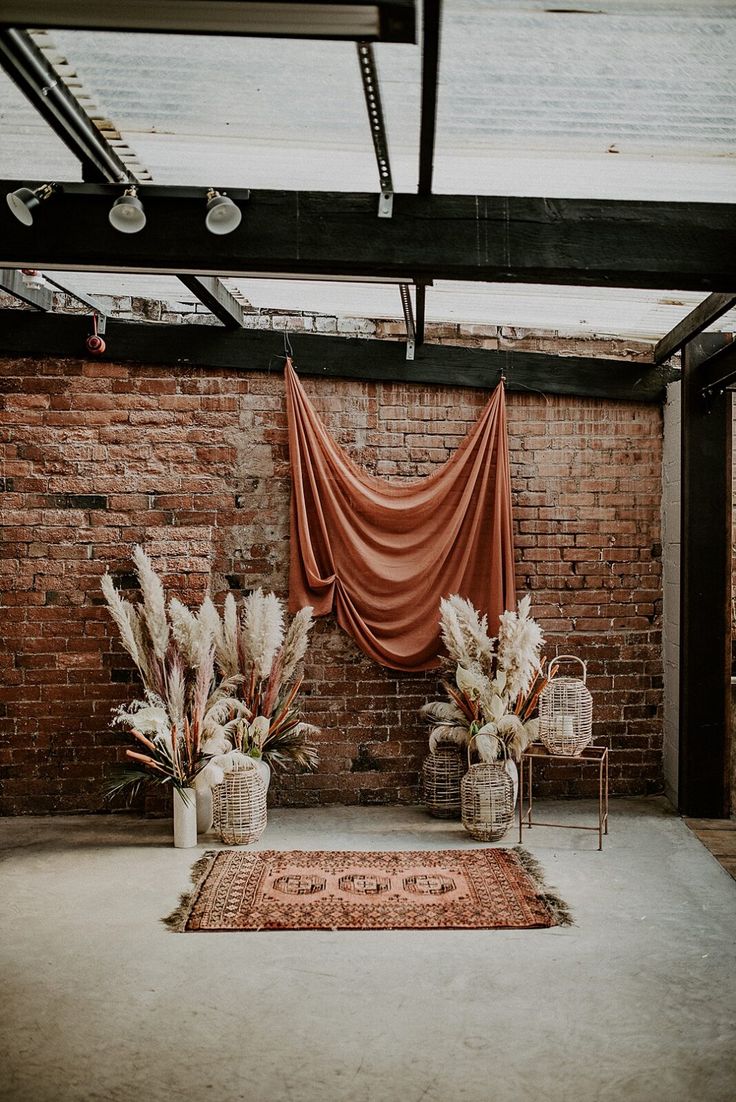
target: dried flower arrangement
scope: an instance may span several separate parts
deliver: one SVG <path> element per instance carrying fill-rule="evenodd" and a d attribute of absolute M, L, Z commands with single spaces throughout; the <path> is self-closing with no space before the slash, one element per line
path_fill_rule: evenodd
<path fill-rule="evenodd" d="M 145 783 L 168 784 L 183 791 L 192 786 L 204 764 L 206 735 L 226 707 L 229 713 L 239 705 L 231 696 L 233 685 L 225 680 L 217 687 L 214 659 L 214 623 L 220 620 L 211 600 L 207 597 L 196 615 L 175 598 L 167 603 L 163 585 L 145 551 L 137 545 L 132 555 L 143 601 L 136 605 L 121 597 L 108 572 L 102 577 L 102 590 L 124 647 L 137 667 L 144 689 L 144 698 L 118 708 L 113 722 L 129 731 L 138 744 L 136 749 L 126 749 L 129 765 L 109 784 L 108 797 L 124 794 L 131 800 Z"/>
<path fill-rule="evenodd" d="M 136 665 L 144 687 L 144 697 L 118 709 L 113 722 L 127 729 L 139 745 L 126 751 L 130 764 L 109 786 L 108 796 L 124 793 L 131 799 L 145 782 L 168 784 L 182 791 L 190 787 L 207 788 L 221 782 L 225 772 L 252 765 L 248 759 L 260 758 L 277 768 L 292 764 L 313 770 L 319 760 L 309 737 L 317 730 L 301 720 L 296 698 L 302 682 L 298 670 L 307 648 L 313 610 L 300 609 L 286 632 L 283 606 L 275 595 L 257 590 L 244 599 L 239 613 L 233 595 L 226 597 L 222 619 L 209 596 L 195 613 L 174 597 L 167 604 L 164 587 L 143 548 L 135 547 L 133 559 L 143 599 L 137 606 L 121 597 L 108 573 L 102 579 L 102 590 L 124 646 Z"/>
<path fill-rule="evenodd" d="M 211 784 L 219 783 L 221 771 L 238 764 L 238 756 L 261 759 L 271 766 L 282 769 L 290 765 L 310 770 L 318 764 L 317 751 L 310 739 L 318 730 L 301 720 L 297 697 L 303 680 L 299 670 L 306 651 L 313 621 L 311 608 L 305 607 L 296 613 L 287 629 L 283 604 L 275 595 L 257 589 L 243 598 L 239 610 L 232 593 L 226 598 L 223 615 L 213 624 L 216 666 L 225 683 L 232 685 L 238 699 L 238 709 L 227 718 L 225 707 L 215 713 L 206 750 L 225 757 L 214 757 L 204 774 Z"/>
<path fill-rule="evenodd" d="M 505 611 L 501 617 L 498 638 L 488 636 L 487 617 L 481 617 L 471 603 L 456 594 L 440 602 L 441 635 L 448 655 L 448 668 L 441 682 L 450 700 L 429 702 L 419 710 L 431 728 L 429 745 L 432 752 L 441 744 L 451 743 L 474 749 L 482 761 L 492 762 L 500 758 L 518 760 L 526 747 L 537 737 L 538 720 L 534 717 L 540 693 L 556 671 L 540 658 L 543 637 L 539 624 L 530 617 L 531 598 L 527 595 L 519 602 L 518 611 Z"/>

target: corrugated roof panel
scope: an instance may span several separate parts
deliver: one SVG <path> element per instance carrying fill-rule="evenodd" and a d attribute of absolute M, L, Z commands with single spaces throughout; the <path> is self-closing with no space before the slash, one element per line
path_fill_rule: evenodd
<path fill-rule="evenodd" d="M 729 0 L 694 0 L 688 4 L 610 0 L 569 5 L 499 0 L 447 0 L 444 6 L 435 189 L 447 192 L 721 200 L 731 199 L 736 181 L 736 84 L 732 60 L 736 53 L 736 6 Z M 83 91 L 106 113 L 159 182 L 343 190 L 377 190 L 377 177 L 353 44 L 55 31 L 46 36 L 81 79 Z M 412 46 L 377 44 L 376 51 L 396 189 L 412 190 L 416 187 L 419 116 L 420 51 Z M 44 142 L 23 143 L 15 137 L 12 151 L 0 150 L 0 172 L 11 162 L 17 175 L 43 176 Z"/>
<path fill-rule="evenodd" d="M 490 325 L 554 331 L 571 334 L 627 337 L 655 341 L 674 326 L 705 297 L 689 292 L 468 283 L 439 281 L 427 289 L 426 316 L 428 322 L 447 322 L 470 325 Z M 257 309 L 312 313 L 330 316 L 396 320 L 403 319 L 398 286 L 369 283 L 256 279 L 227 279 L 225 284 Z M 72 272 L 52 274 L 62 284 L 88 293 L 145 297 L 179 303 L 192 303 L 197 300 L 175 277 L 104 273 Z M 717 331 L 736 330 L 736 309 L 718 320 L 712 328 Z"/>
<path fill-rule="evenodd" d="M 81 181 L 81 170 L 79 162 L 66 148 L 33 108 L 25 97 L 5 73 L 0 68 L 0 176 L 11 179 L 57 179 L 69 181 Z"/>

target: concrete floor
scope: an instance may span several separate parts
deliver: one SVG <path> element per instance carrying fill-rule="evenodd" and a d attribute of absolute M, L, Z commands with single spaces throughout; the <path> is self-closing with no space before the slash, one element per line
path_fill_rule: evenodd
<path fill-rule="evenodd" d="M 197 852 L 170 848 L 170 824 L 123 817 L 0 820 L 0 1099 L 24 1102 L 169 1102 L 173 1099 L 263 1102 L 610 1102 L 732 1102 L 736 1095 L 736 884 L 661 799 L 614 802 L 610 835 L 601 854 L 591 833 L 534 828 L 525 840 L 573 911 L 577 926 L 533 931 L 379 931 L 171 934 L 158 922 L 176 903 Z M 260 848 L 395 849 L 472 845 L 460 826 L 430 819 L 416 808 L 274 810 Z M 591 804 L 557 803 L 553 813 L 574 822 L 593 810 Z"/>

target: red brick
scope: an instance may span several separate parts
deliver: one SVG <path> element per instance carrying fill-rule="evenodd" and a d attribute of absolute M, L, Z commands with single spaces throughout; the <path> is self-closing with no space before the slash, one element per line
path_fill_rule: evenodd
<path fill-rule="evenodd" d="M 14 479 L 12 492 L 2 495 L 6 570 L 0 584 L 3 612 L 0 755 L 10 755 L 16 775 L 0 806 L 5 813 L 101 810 L 104 778 L 114 762 L 122 760 L 121 737 L 109 731 L 110 708 L 136 694 L 136 686 L 111 681 L 111 671 L 130 669 L 100 600 L 99 577 L 105 567 L 128 572 L 133 543 L 147 543 L 173 592 L 201 600 L 212 569 L 212 589 L 222 600 L 227 575 L 286 594 L 289 484 L 283 382 L 277 375 L 224 373 L 65 361 L 1 361 L 0 368 L 12 382 L 0 424 L 5 477 Z M 613 790 L 622 793 L 653 791 L 661 780 L 661 564 L 650 555 L 659 537 L 661 413 L 657 407 L 515 393 L 508 400 L 519 589 L 529 588 L 552 653 L 576 652 L 588 661 L 597 737 L 611 743 Z M 321 723 L 319 772 L 274 779 L 273 798 L 288 805 L 414 800 L 427 736 L 416 709 L 435 692 L 436 675 L 400 675 L 374 667 L 330 621 L 318 624 L 308 659 L 304 715 Z M 461 388 L 366 383 L 310 378 L 304 384 L 328 426 L 359 464 L 386 477 L 420 477 L 438 468 L 473 424 L 487 399 L 484 393 Z M 540 794 L 592 794 L 595 783 L 583 769 L 558 767 L 540 779 Z M 47 493 L 107 494 L 108 510 L 67 510 L 42 508 Z M 381 769 L 351 773 L 360 745 L 365 745 Z M 153 799 L 146 804 L 159 815 L 167 808 Z"/>

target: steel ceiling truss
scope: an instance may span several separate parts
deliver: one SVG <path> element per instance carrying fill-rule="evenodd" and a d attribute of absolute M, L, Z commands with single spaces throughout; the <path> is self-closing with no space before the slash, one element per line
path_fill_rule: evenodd
<path fill-rule="evenodd" d="M 87 182 L 113 183 L 121 185 L 141 183 L 99 131 L 67 86 L 58 76 L 28 32 L 14 28 L 0 29 L 0 64 L 66 146 L 81 161 L 83 178 Z M 197 275 L 183 280 L 188 289 L 228 327 L 241 327 L 243 323 L 242 307 L 216 276 L 205 285 Z"/>
<path fill-rule="evenodd" d="M 667 334 L 659 340 L 654 349 L 654 360 L 658 363 L 663 363 L 717 320 L 736 306 L 736 294 L 728 293 L 714 293 L 709 296 L 693 310 Z"/>
<path fill-rule="evenodd" d="M 53 291 L 41 285 L 35 285 L 24 279 L 22 273 L 13 269 L 0 269 L 0 289 L 35 309 L 44 312 L 50 311 L 53 306 Z"/>
<path fill-rule="evenodd" d="M 432 190 L 438 91 L 440 44 L 441 0 L 424 0 L 423 11 L 423 33 L 420 135 L 418 191 L 420 195 L 430 195 Z"/>

